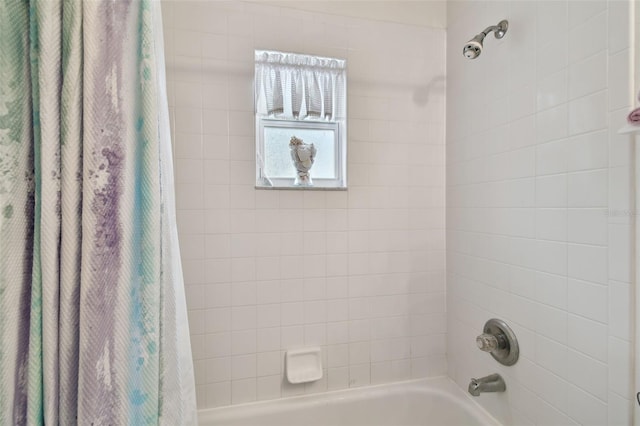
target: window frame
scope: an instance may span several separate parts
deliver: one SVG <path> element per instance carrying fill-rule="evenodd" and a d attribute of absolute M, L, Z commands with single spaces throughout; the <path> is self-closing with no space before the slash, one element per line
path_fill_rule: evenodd
<path fill-rule="evenodd" d="M 342 121 L 302 120 L 290 120 L 278 118 L 260 116 L 256 113 L 256 189 L 301 189 L 305 190 L 322 189 L 346 190 L 346 149 L 345 126 Z M 311 172 L 313 186 L 294 186 L 295 177 L 287 178 L 275 178 L 266 176 L 263 171 L 265 151 L 265 128 L 279 128 L 292 129 L 295 133 L 295 129 L 318 130 L 334 130 L 335 164 L 336 178 L 318 178 L 313 175 L 313 168 Z"/>

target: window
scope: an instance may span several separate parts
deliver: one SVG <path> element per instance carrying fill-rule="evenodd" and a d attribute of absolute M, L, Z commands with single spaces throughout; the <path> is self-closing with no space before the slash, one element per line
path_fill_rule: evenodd
<path fill-rule="evenodd" d="M 256 120 L 256 186 L 260 188 L 346 188 L 346 65 L 344 60 L 270 51 L 256 51 L 255 92 Z"/>

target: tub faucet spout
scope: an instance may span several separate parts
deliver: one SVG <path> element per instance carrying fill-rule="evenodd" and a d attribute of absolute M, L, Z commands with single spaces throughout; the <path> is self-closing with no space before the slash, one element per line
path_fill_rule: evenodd
<path fill-rule="evenodd" d="M 484 392 L 503 392 L 507 389 L 504 381 L 502 377 L 498 374 L 491 374 L 491 375 L 484 377 L 478 379 L 472 378 L 468 388 L 468 392 L 473 396 L 478 396 Z"/>

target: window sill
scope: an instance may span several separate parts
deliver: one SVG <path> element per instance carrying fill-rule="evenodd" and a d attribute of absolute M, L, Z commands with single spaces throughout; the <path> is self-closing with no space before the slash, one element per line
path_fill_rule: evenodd
<path fill-rule="evenodd" d="M 349 187 L 326 187 L 304 186 L 292 186 L 288 187 L 282 186 L 260 186 L 256 185 L 255 188 L 257 190 L 283 190 L 306 191 L 347 191 Z"/>

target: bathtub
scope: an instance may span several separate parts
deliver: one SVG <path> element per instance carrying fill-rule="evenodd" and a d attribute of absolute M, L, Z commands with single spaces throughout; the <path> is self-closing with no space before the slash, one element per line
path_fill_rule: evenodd
<path fill-rule="evenodd" d="M 426 379 L 337 391 L 205 410 L 199 412 L 199 426 L 370 426 L 398 426 L 421 425 L 443 426 L 500 425 L 497 421 L 478 405 L 449 379 L 445 377 Z"/>

